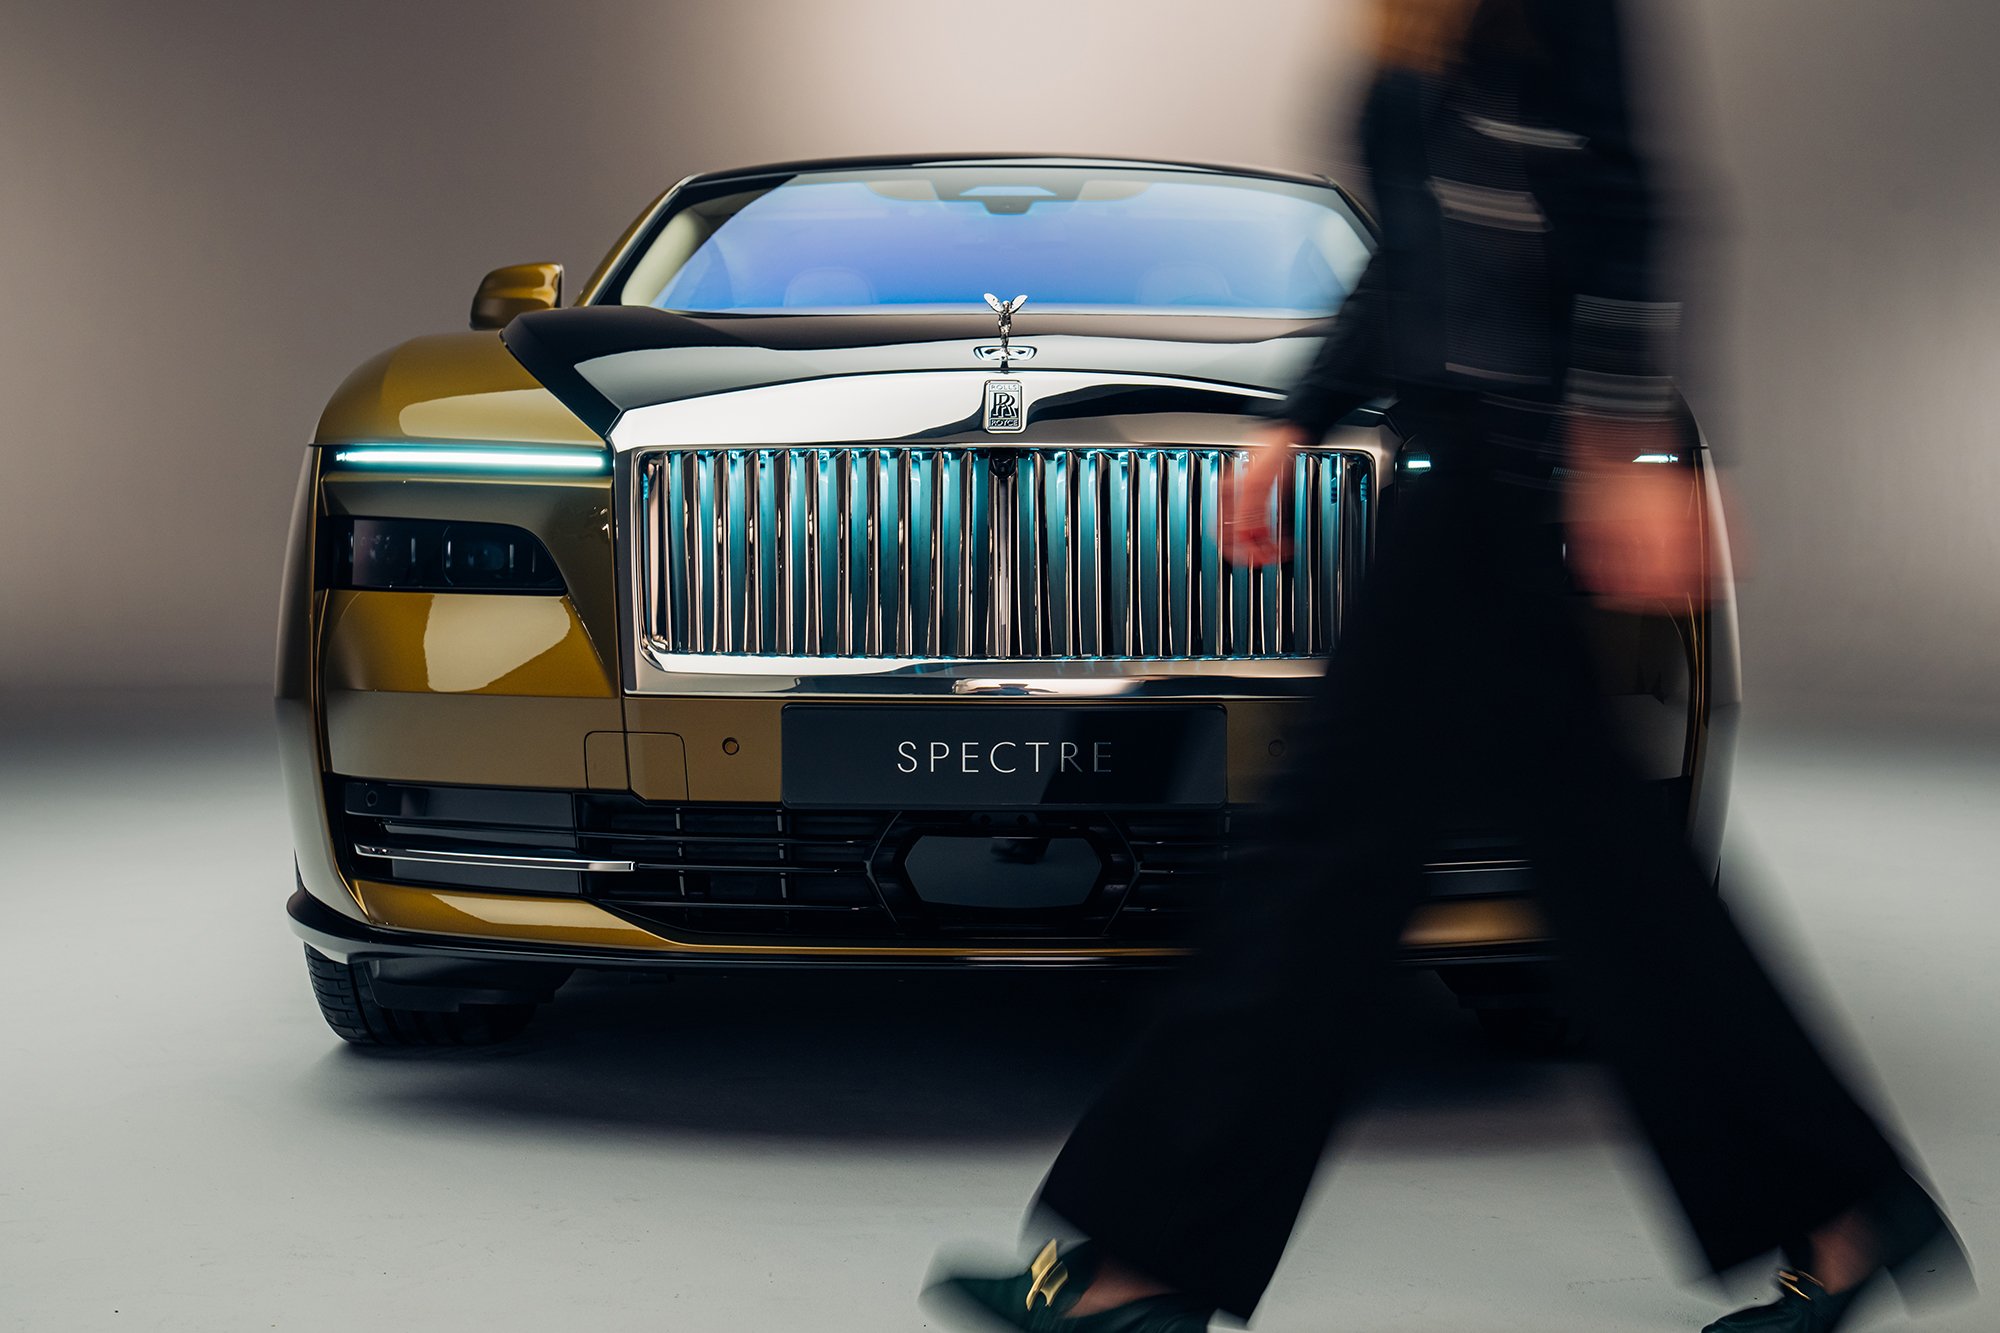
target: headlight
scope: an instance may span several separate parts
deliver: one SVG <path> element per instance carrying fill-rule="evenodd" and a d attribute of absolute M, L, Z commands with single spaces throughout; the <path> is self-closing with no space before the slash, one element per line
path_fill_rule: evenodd
<path fill-rule="evenodd" d="M 400 519 L 336 518 L 325 523 L 327 585 L 340 588 L 443 592 L 454 591 L 559 594 L 566 590 L 562 575 L 544 545 L 528 530 L 501 524 Z"/>

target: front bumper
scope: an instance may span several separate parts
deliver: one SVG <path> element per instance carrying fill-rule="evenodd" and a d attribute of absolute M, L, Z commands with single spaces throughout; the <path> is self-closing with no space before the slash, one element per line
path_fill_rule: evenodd
<path fill-rule="evenodd" d="M 346 962 L 392 958 L 421 958 L 578 968 L 661 970 L 700 967 L 824 967 L 885 969 L 1159 967 L 1172 964 L 1179 950 L 1034 950 L 835 947 L 682 941 L 587 919 L 591 914 L 560 909 L 590 904 L 561 904 L 538 921 L 523 921 L 519 906 L 548 902 L 468 892 L 363 884 L 371 901 L 404 926 L 384 926 L 361 922 L 327 907 L 300 886 L 286 903 L 293 932 L 322 955 Z M 592 926 L 608 934 L 603 943 L 533 938 L 537 933 L 571 933 Z M 459 914 L 469 929 L 496 930 L 505 934 L 453 934 L 430 929 L 447 914 Z"/>
<path fill-rule="evenodd" d="M 286 903 L 292 932 L 321 954 L 342 962 L 390 959 L 432 959 L 476 963 L 623 970 L 786 967 L 891 970 L 1125 970 L 1170 968 L 1186 955 L 1185 948 L 915 947 L 688 942 L 649 932 L 592 942 L 536 938 L 542 931 L 575 930 L 583 921 L 538 923 L 521 920 L 520 904 L 540 901 L 464 891 L 362 886 L 397 925 L 362 922 L 326 906 L 300 885 Z M 1553 955 L 1539 916 L 1524 895 L 1433 900 L 1420 908 L 1406 933 L 1401 961 L 1412 967 L 1543 963 Z M 479 934 L 433 929 L 456 915 L 467 927 L 507 933 Z"/>
<path fill-rule="evenodd" d="M 491 956 L 538 957 L 551 950 L 570 965 L 831 964 L 862 966 L 1159 966 L 1181 955 L 1195 935 L 1205 899 L 1229 883 L 1229 860 L 1241 834 L 1234 809 L 883 810 L 647 801 L 629 793 L 477 788 L 330 778 L 324 789 L 330 848 L 343 891 L 330 902 L 302 867 L 301 884 L 324 912 L 295 905 L 293 920 L 313 924 L 321 950 L 426 953 L 465 946 Z M 1426 868 L 1430 891 L 1405 934 L 1407 956 L 1429 965 L 1545 956 L 1547 934 L 1531 903 L 1532 871 L 1504 839 L 1460 838 L 1438 845 Z M 1671 784 L 1662 795 L 1684 801 L 1684 785 Z"/>

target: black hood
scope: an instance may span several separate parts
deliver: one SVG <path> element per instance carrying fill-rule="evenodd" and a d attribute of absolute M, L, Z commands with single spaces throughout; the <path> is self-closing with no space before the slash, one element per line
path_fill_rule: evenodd
<path fill-rule="evenodd" d="M 999 365 L 976 357 L 975 349 L 999 344 L 995 319 L 986 314 L 680 314 L 646 307 L 592 306 L 526 313 L 507 325 L 502 338 L 517 359 L 589 426 L 604 435 L 627 409 L 755 386 L 885 372 L 989 369 L 999 374 Z M 1023 316 L 1016 323 L 1012 346 L 1026 354 L 1012 368 L 1169 377 L 1209 382 L 1226 392 L 1217 396 L 1218 411 L 1232 401 L 1231 388 L 1259 397 L 1288 390 L 1315 347 L 1325 321 L 1193 314 L 1057 314 Z"/>

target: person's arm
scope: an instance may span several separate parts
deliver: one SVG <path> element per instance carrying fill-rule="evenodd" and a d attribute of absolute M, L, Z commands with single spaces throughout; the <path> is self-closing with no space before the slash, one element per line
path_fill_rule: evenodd
<path fill-rule="evenodd" d="M 1337 312 L 1312 362 L 1279 406 L 1274 416 L 1315 440 L 1324 435 L 1346 412 L 1380 393 L 1376 340 L 1379 327 L 1383 262 L 1378 250 Z"/>
<path fill-rule="evenodd" d="M 1666 279 L 1660 253 L 1665 226 L 1660 193 L 1637 134 L 1631 99 L 1630 56 L 1620 0 L 1526 0 L 1536 39 L 1550 62 L 1551 111 L 1559 129 L 1575 137 L 1583 158 L 1568 178 L 1570 215 L 1565 221 L 1565 259 L 1575 290 L 1566 399 L 1573 411 L 1631 424 L 1666 421 L 1676 412 L 1675 372 L 1681 308 Z"/>
<path fill-rule="evenodd" d="M 1577 143 L 1582 157 L 1569 177 L 1564 258 L 1575 291 L 1566 382 L 1566 463 L 1571 475 L 1564 494 L 1569 563 L 1579 583 L 1609 606 L 1641 613 L 1702 600 L 1704 571 L 1698 490 L 1683 467 L 1637 464 L 1640 455 L 1678 452 L 1678 397 L 1674 381 L 1681 308 L 1665 281 L 1660 251 L 1665 225 L 1658 188 L 1638 139 L 1631 102 L 1630 70 L 1621 0 L 1524 0 L 1536 38 L 1549 59 L 1553 118 Z"/>
<path fill-rule="evenodd" d="M 1279 559 L 1284 552 L 1285 534 L 1273 528 L 1269 518 L 1270 498 L 1291 467 L 1291 450 L 1316 444 L 1351 409 L 1381 393 L 1377 350 L 1384 268 L 1379 249 L 1338 311 L 1312 362 L 1267 422 L 1246 442 L 1251 452 L 1247 463 L 1234 477 L 1224 546 L 1229 557 L 1242 563 L 1257 564 Z"/>

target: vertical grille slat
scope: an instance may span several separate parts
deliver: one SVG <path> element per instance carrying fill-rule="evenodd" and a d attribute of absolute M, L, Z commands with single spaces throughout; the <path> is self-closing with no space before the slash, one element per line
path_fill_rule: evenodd
<path fill-rule="evenodd" d="M 783 452 L 781 512 L 784 516 L 784 538 L 778 554 L 785 591 L 782 638 L 770 647 L 773 652 L 797 652 L 805 650 L 806 633 L 805 624 L 811 604 L 808 593 L 810 558 L 806 540 L 809 493 L 804 452 L 797 450 Z"/>
<path fill-rule="evenodd" d="M 1228 577 L 1228 647 L 1233 655 L 1249 655 L 1252 650 L 1252 568 L 1246 565 L 1236 564 L 1231 567 Z M 1249 462 L 1248 451 L 1232 451 L 1228 464 L 1233 492 Z"/>
<path fill-rule="evenodd" d="M 812 497 L 811 567 L 814 585 L 809 598 L 809 612 L 813 621 L 812 640 L 808 655 L 834 656 L 842 653 L 839 630 L 843 601 L 840 577 L 840 540 L 842 528 L 836 455 L 831 451 L 821 450 L 811 453 Z"/>
<path fill-rule="evenodd" d="M 1321 656 L 1331 651 L 1368 555 L 1369 462 L 1333 451 L 1300 451 L 1285 506 L 1295 545 L 1287 559 L 1252 570 L 1226 563 L 1223 528 L 1231 487 L 1249 459 L 1241 449 L 1179 446 L 1028 448 L 810 446 L 660 451 L 637 459 L 635 476 L 640 538 L 633 556 L 646 644 L 659 654 L 940 659 L 1212 659 Z"/>
<path fill-rule="evenodd" d="M 962 620 L 962 644 L 958 654 L 967 657 L 991 656 L 996 650 L 990 635 L 998 599 L 993 586 L 994 548 L 999 526 L 993 521 L 994 477 L 974 458 L 959 459 L 960 480 L 966 497 L 963 507 L 961 577 L 966 592 Z"/>
<path fill-rule="evenodd" d="M 719 623 L 729 643 L 742 643 L 746 640 L 747 617 L 752 591 L 748 578 L 748 519 L 746 499 L 746 465 L 754 460 L 736 451 L 723 455 L 719 483 L 723 492 L 724 574 L 718 587 Z"/>
<path fill-rule="evenodd" d="M 1133 544 L 1135 537 L 1130 508 L 1132 461 L 1130 453 L 1124 451 L 1105 455 L 1107 532 L 1106 545 L 1110 566 L 1105 580 L 1109 600 L 1106 610 L 1108 633 L 1104 649 L 1105 656 L 1128 657 L 1134 654 Z"/>
<path fill-rule="evenodd" d="M 1343 539 L 1344 514 L 1338 502 L 1343 466 L 1336 458 L 1315 471 L 1313 490 L 1319 511 L 1315 526 L 1318 575 L 1315 581 L 1314 612 L 1316 643 L 1320 651 L 1329 651 L 1332 641 L 1330 627 L 1338 624 L 1343 607 L 1339 583 L 1340 544 Z"/>
<path fill-rule="evenodd" d="M 717 548 L 722 538 L 717 491 L 716 454 L 702 451 L 694 456 L 696 475 L 694 489 L 695 507 L 690 523 L 690 547 L 700 549 L 693 592 L 698 605 L 695 614 L 699 652 L 719 643 L 717 616 L 719 601 L 716 584 L 721 575 L 722 562 Z"/>
<path fill-rule="evenodd" d="M 952 453 L 941 451 L 936 456 L 938 602 L 934 610 L 934 623 L 939 627 L 933 653 L 940 657 L 968 655 L 969 635 L 965 625 L 970 613 L 970 598 L 965 581 L 965 503 L 962 465 Z"/>
<path fill-rule="evenodd" d="M 1043 618 L 1043 651 L 1050 656 L 1073 657 L 1077 655 L 1073 618 L 1073 554 L 1071 538 L 1070 479 L 1070 457 L 1066 451 L 1054 451 L 1039 457 L 1038 468 L 1041 474 L 1040 505 L 1044 535 L 1042 572 L 1046 582 Z"/>
<path fill-rule="evenodd" d="M 1099 474 L 1102 456 L 1093 450 L 1077 454 L 1074 474 L 1076 624 L 1075 653 L 1080 656 L 1100 656 L 1106 651 L 1103 627 L 1105 554 L 1101 538 Z"/>
<path fill-rule="evenodd" d="M 1010 560 L 1007 579 L 1014 584 L 1014 645 L 1007 656 L 1042 656 L 1046 650 L 1042 633 L 1045 627 L 1042 584 L 1048 563 L 1043 553 L 1049 548 L 1042 541 L 1042 524 L 1035 519 L 1042 494 L 1042 454 L 1026 451 L 1014 465 L 1014 560 Z"/>
<path fill-rule="evenodd" d="M 1252 656 L 1276 656 L 1282 654 L 1281 621 L 1284 611 L 1282 580 L 1284 565 L 1280 560 L 1259 567 L 1255 572 L 1255 623 Z M 1267 519 L 1273 530 L 1278 530 L 1279 510 L 1282 501 L 1281 492 L 1272 494 Z"/>
<path fill-rule="evenodd" d="M 1314 507 L 1311 460 L 1295 462 L 1290 497 L 1290 530 L 1294 536 L 1288 573 L 1290 585 L 1286 651 L 1295 654 L 1311 653 L 1314 634 L 1313 594 L 1315 583 L 1313 554 L 1318 540 L 1314 525 L 1316 511 Z"/>
<path fill-rule="evenodd" d="M 1225 574 L 1222 557 L 1222 478 L 1226 455 L 1223 451 L 1205 451 L 1196 457 L 1200 511 L 1196 528 L 1198 539 L 1197 555 L 1199 614 L 1197 642 L 1215 647 L 1222 653 L 1227 654 L 1228 644 L 1223 634 L 1223 582 Z"/>
<path fill-rule="evenodd" d="M 873 520 L 869 479 L 871 456 L 869 452 L 843 451 L 842 510 L 847 521 L 842 550 L 843 578 L 843 626 L 841 650 L 843 655 L 870 655 L 869 645 L 872 572 L 869 547 L 869 534 Z"/>
<path fill-rule="evenodd" d="M 870 526 L 871 565 L 875 582 L 871 611 L 872 634 L 870 642 L 870 653 L 880 656 L 899 656 L 906 591 L 902 578 L 908 547 L 908 534 L 901 505 L 902 479 L 906 456 L 885 450 L 871 454 L 875 496 L 875 520 Z"/>
<path fill-rule="evenodd" d="M 912 657 L 938 656 L 939 648 L 935 617 L 940 583 L 933 516 L 936 508 L 933 478 L 936 456 L 927 450 L 909 454 L 903 476 L 903 504 L 907 533 L 903 564 L 905 584 L 905 619 L 907 628 L 900 655 Z"/>
<path fill-rule="evenodd" d="M 1163 500 L 1160 481 L 1162 459 L 1159 453 L 1149 451 L 1136 457 L 1133 471 L 1132 506 L 1135 517 L 1135 542 L 1131 553 L 1135 567 L 1136 632 L 1131 655 L 1138 657 L 1163 656 L 1161 574 L 1165 554 L 1161 531 Z"/>

